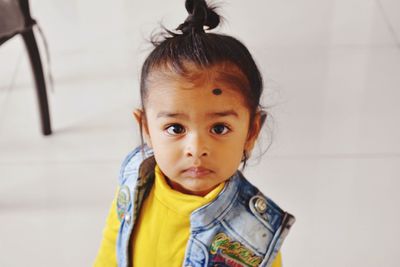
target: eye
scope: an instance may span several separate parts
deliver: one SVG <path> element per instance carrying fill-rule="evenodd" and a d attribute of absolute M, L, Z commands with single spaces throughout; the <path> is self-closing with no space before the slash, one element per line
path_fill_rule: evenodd
<path fill-rule="evenodd" d="M 211 132 L 218 135 L 223 135 L 227 134 L 230 130 L 229 127 L 223 124 L 216 124 L 211 128 Z"/>
<path fill-rule="evenodd" d="M 170 135 L 179 135 L 184 133 L 185 132 L 185 128 L 182 125 L 178 124 L 171 124 L 173 125 L 169 125 L 166 129 L 167 133 Z"/>

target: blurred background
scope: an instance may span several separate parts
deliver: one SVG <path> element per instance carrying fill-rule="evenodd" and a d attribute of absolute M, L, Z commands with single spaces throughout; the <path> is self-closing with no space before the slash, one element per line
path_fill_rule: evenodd
<path fill-rule="evenodd" d="M 226 21 L 217 31 L 233 35 L 244 42 L 253 54 L 265 78 L 264 102 L 270 115 L 257 150 L 252 155 L 257 156 L 272 142 L 266 154 L 251 161 L 245 173 L 250 180 L 285 209 L 296 215 L 297 221 L 282 248 L 284 266 L 290 267 L 354 267 L 399 266 L 400 241 L 400 141 L 400 91 L 400 2 L 395 0 L 304 0 L 290 1 L 266 0 L 240 1 L 218 1 Z M 160 29 L 159 22 L 172 30 L 187 18 L 183 0 L 153 1 L 119 0 L 110 1 L 102 0 L 31 0 L 31 13 L 41 27 L 49 45 L 50 61 L 46 56 L 44 43 L 36 26 L 34 29 L 47 79 L 50 70 L 54 80 L 53 86 L 48 82 L 48 94 L 53 135 L 42 136 L 34 82 L 26 50 L 21 37 L 17 36 L 0 45 L 0 266 L 91 266 L 98 249 L 106 216 L 116 189 L 119 168 L 124 156 L 140 142 L 137 128 L 131 114 L 139 102 L 139 71 L 144 58 L 152 48 L 147 40 L 152 31 Z"/>

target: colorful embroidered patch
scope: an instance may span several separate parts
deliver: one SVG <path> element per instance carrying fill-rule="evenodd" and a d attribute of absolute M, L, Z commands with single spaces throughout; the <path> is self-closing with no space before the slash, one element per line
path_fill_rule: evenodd
<path fill-rule="evenodd" d="M 248 267 L 254 267 L 259 266 L 262 260 L 262 257 L 257 256 L 253 253 L 247 248 L 240 243 L 236 241 L 232 241 L 226 234 L 222 233 L 218 233 L 214 238 L 211 244 L 210 249 L 210 254 L 215 255 L 212 259 L 212 263 L 216 264 L 220 264 L 222 266 Z"/>
<path fill-rule="evenodd" d="M 121 222 L 124 218 L 126 213 L 127 213 L 130 203 L 130 190 L 128 186 L 125 185 L 121 187 L 118 194 L 117 203 L 117 212 L 118 218 Z"/>

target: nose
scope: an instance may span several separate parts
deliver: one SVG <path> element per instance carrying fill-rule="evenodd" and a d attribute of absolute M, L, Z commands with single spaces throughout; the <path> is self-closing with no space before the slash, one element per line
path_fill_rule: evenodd
<path fill-rule="evenodd" d="M 208 156 L 209 156 L 210 152 L 208 143 L 206 139 L 207 138 L 202 137 L 198 134 L 193 134 L 188 138 L 185 149 L 185 154 L 187 157 L 202 158 Z"/>

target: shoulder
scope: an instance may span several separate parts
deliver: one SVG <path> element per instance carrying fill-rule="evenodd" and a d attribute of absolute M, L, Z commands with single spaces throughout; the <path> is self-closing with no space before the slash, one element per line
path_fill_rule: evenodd
<path fill-rule="evenodd" d="M 245 212 L 249 213 L 262 224 L 272 232 L 274 232 L 278 229 L 282 222 L 282 219 L 285 213 L 282 208 L 255 186 L 246 179 L 240 171 L 238 174 L 240 178 L 239 186 L 238 195 L 237 201 L 245 207 Z"/>
<path fill-rule="evenodd" d="M 134 203 L 135 195 L 136 189 L 139 187 L 150 185 L 149 181 L 151 182 L 148 175 L 143 175 L 143 171 L 146 170 L 147 171 L 154 170 L 154 166 L 151 170 L 150 164 L 146 163 L 152 163 L 154 158 L 152 150 L 146 146 L 138 146 L 126 156 L 121 166 L 119 177 L 119 186 L 118 193 L 116 199 L 116 205 L 118 217 L 121 222 L 124 219 L 125 215 L 129 213 Z M 147 168 L 142 168 L 145 166 Z"/>
<path fill-rule="evenodd" d="M 238 191 L 232 206 L 223 219 L 223 223 L 228 232 L 235 236 L 235 239 L 239 240 L 244 245 L 249 247 L 259 255 L 267 255 L 276 252 L 279 248 L 280 244 L 275 243 L 280 239 L 282 231 L 286 223 L 286 218 L 289 214 L 282 210 L 275 202 L 260 191 L 257 187 L 252 184 L 244 177 L 242 173 L 238 172 L 236 176 Z"/>

